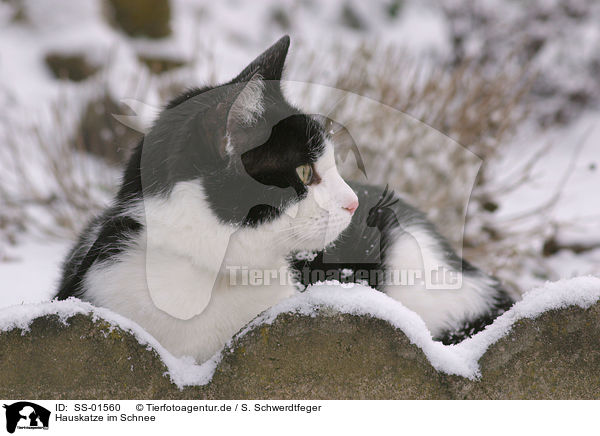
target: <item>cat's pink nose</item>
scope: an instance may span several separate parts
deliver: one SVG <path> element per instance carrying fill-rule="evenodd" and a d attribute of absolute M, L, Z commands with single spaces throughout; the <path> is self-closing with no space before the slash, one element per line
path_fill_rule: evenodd
<path fill-rule="evenodd" d="M 359 205 L 358 199 L 355 199 L 353 200 L 345 206 L 343 208 L 352 214 L 355 212 Z"/>

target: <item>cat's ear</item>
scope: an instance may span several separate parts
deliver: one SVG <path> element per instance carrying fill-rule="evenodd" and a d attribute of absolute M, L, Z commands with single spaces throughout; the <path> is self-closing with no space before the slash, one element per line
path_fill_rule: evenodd
<path fill-rule="evenodd" d="M 278 83 L 281 79 L 290 42 L 290 38 L 286 35 L 266 50 L 253 61 L 227 86 L 231 91 L 225 102 L 221 103 L 217 109 L 218 113 L 226 112 L 225 132 L 221 136 L 219 152 L 223 158 L 236 154 L 240 155 L 254 146 L 258 146 L 268 139 L 269 129 L 264 125 L 264 118 L 266 92 L 272 98 L 281 96 L 281 90 Z"/>
<path fill-rule="evenodd" d="M 244 83 L 240 92 L 236 96 L 229 110 L 227 118 L 227 132 L 231 134 L 231 129 L 238 127 L 251 127 L 255 125 L 258 119 L 263 116 L 265 107 L 264 103 L 265 83 L 262 77 L 259 73 L 255 73 L 248 81 Z"/>
<path fill-rule="evenodd" d="M 229 107 L 226 119 L 226 131 L 221 143 L 222 148 L 221 152 L 222 156 L 230 156 L 243 153 L 250 144 L 257 144 L 257 141 L 263 136 L 264 130 L 261 121 L 262 121 L 265 109 L 265 83 L 262 77 L 259 73 L 255 73 L 248 81 L 237 85 L 241 88 L 235 95 L 233 102 Z"/>
<path fill-rule="evenodd" d="M 234 80 L 236 82 L 245 82 L 250 80 L 255 74 L 259 74 L 264 80 L 269 80 L 277 81 L 281 80 L 285 62 L 290 43 L 289 35 L 285 35 L 260 55 L 245 68 Z"/>

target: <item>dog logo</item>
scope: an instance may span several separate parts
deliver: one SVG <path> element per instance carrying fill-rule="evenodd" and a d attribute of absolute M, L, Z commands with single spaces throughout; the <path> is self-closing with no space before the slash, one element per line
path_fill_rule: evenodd
<path fill-rule="evenodd" d="M 31 402 L 22 401 L 7 405 L 2 405 L 6 410 L 6 428 L 9 433 L 14 433 L 17 428 L 22 429 L 48 429 L 50 416 L 51 412 L 43 407 Z"/>

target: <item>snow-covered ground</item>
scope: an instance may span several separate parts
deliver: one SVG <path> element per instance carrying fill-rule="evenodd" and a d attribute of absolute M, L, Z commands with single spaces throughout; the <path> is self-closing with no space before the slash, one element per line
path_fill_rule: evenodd
<path fill-rule="evenodd" d="M 0 308 L 28 303 L 47 301 L 53 297 L 60 275 L 60 265 L 69 248 L 67 243 L 62 241 L 37 241 L 32 240 L 22 243 L 15 247 L 11 247 L 5 254 L 8 259 L 0 264 Z"/>
<path fill-rule="evenodd" d="M 524 128 L 522 133 L 507 148 L 507 152 L 493 169 L 500 186 L 514 181 L 519 168 L 526 164 L 530 156 L 543 150 L 532 169 L 530 180 L 518 189 L 500 197 L 500 208 L 494 218 L 512 228 L 543 226 L 556 229 L 555 239 L 562 245 L 579 245 L 590 248 L 579 254 L 566 248 L 544 259 L 544 270 L 550 269 L 553 275 L 547 278 L 554 280 L 589 274 L 600 275 L 600 202 L 595 200 L 600 183 L 600 111 L 587 109 L 566 126 L 560 126 L 543 131 Z M 525 290 L 540 283 L 540 278 L 535 275 L 540 269 L 533 262 L 529 267 L 529 275 L 520 277 L 519 283 Z M 535 248 L 541 253 L 540 238 L 515 242 L 529 246 L 538 244 Z"/>

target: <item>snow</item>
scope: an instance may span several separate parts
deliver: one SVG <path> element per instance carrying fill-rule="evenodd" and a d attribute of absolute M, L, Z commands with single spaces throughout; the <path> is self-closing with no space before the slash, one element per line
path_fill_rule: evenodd
<path fill-rule="evenodd" d="M 296 252 L 293 257 L 297 260 L 303 260 L 312 261 L 316 258 L 317 254 L 317 252 L 305 250 L 301 250 L 301 251 Z"/>
<path fill-rule="evenodd" d="M 531 229 L 531 237 L 518 243 L 535 246 L 539 253 L 544 239 L 550 235 L 535 236 L 536 229 L 557 228 L 556 239 L 562 244 L 577 244 L 598 246 L 600 242 L 600 203 L 595 200 L 595 194 L 600 184 L 600 111 L 593 109 L 584 112 L 569 124 L 552 128 L 542 133 L 528 125 L 524 126 L 521 133 L 508 146 L 504 155 L 490 169 L 495 186 L 504 186 L 514 181 L 521 167 L 525 165 L 531 156 L 539 152 L 545 147 L 549 147 L 538 159 L 533 167 L 532 178 L 518 189 L 498 196 L 500 207 L 494 217 L 495 222 L 504 223 L 512 230 L 519 228 Z M 600 276 L 600 247 L 580 253 L 562 250 L 550 257 L 538 259 L 552 275 L 549 279 L 555 280 L 590 274 Z M 540 283 L 539 278 L 535 276 L 536 266 L 532 265 L 517 278 L 524 290 Z M 526 219 L 516 219 L 550 202 L 556 200 L 551 208 L 531 215 Z"/>
<path fill-rule="evenodd" d="M 5 252 L 0 251 L 0 258 L 8 259 L 0 262 L 0 309 L 4 307 L 18 304 L 33 303 L 49 300 L 56 289 L 58 283 L 60 272 L 59 266 L 70 247 L 64 241 L 38 241 L 30 239 L 14 247 L 8 247 Z"/>
<path fill-rule="evenodd" d="M 305 292 L 296 295 L 263 312 L 235 336 L 239 338 L 261 325 L 270 324 L 282 313 L 293 313 L 309 316 L 317 316 L 321 307 L 329 307 L 343 313 L 370 316 L 384 320 L 394 327 L 403 331 L 411 342 L 423 350 L 424 354 L 435 369 L 444 373 L 475 379 L 480 376 L 478 361 L 491 345 L 509 333 L 516 321 L 525 318 L 534 318 L 547 311 L 574 306 L 588 308 L 600 299 L 600 278 L 587 276 L 545 284 L 526 293 L 523 298 L 483 331 L 457 345 L 447 346 L 433 340 L 423 321 L 418 315 L 384 294 L 362 285 L 344 286 L 331 282 L 315 285 Z M 95 307 L 88 303 L 72 298 L 67 300 L 17 305 L 0 309 L 0 332 L 15 329 L 27 331 L 30 324 L 35 318 L 52 314 L 57 315 L 62 322 L 68 323 L 68 318 L 77 314 L 89 314 L 95 319 L 102 319 L 131 333 L 141 344 L 153 348 L 165 364 L 172 382 L 180 388 L 189 385 L 204 385 L 209 383 L 222 357 L 221 351 L 200 366 L 189 357 L 177 358 L 161 346 L 153 337 L 134 322 L 107 309 Z M 233 346 L 231 340 L 224 348 Z"/>
<path fill-rule="evenodd" d="M 594 187 L 600 186 L 600 111 L 591 110 L 584 113 L 570 125 L 551 129 L 540 136 L 538 131 L 535 138 L 523 136 L 516 141 L 503 159 L 503 164 L 496 168 L 498 173 L 511 174 L 516 163 L 525 161 L 527 155 L 537 152 L 543 146 L 550 145 L 550 149 L 541 157 L 534 167 L 534 180 L 522 188 L 515 196 L 504 199 L 498 218 L 503 219 L 520 213 L 525 209 L 538 206 L 548 201 L 557 191 L 562 190 L 561 199 L 553 213 L 556 220 L 569 221 L 583 221 L 589 216 L 588 223 L 596 225 L 585 230 L 594 232 L 600 241 L 600 207 L 595 201 L 585 201 L 594 191 Z M 567 164 L 573 162 L 572 172 Z M 523 144 L 528 144 L 524 151 Z M 591 236 L 588 232 L 586 236 Z"/>

